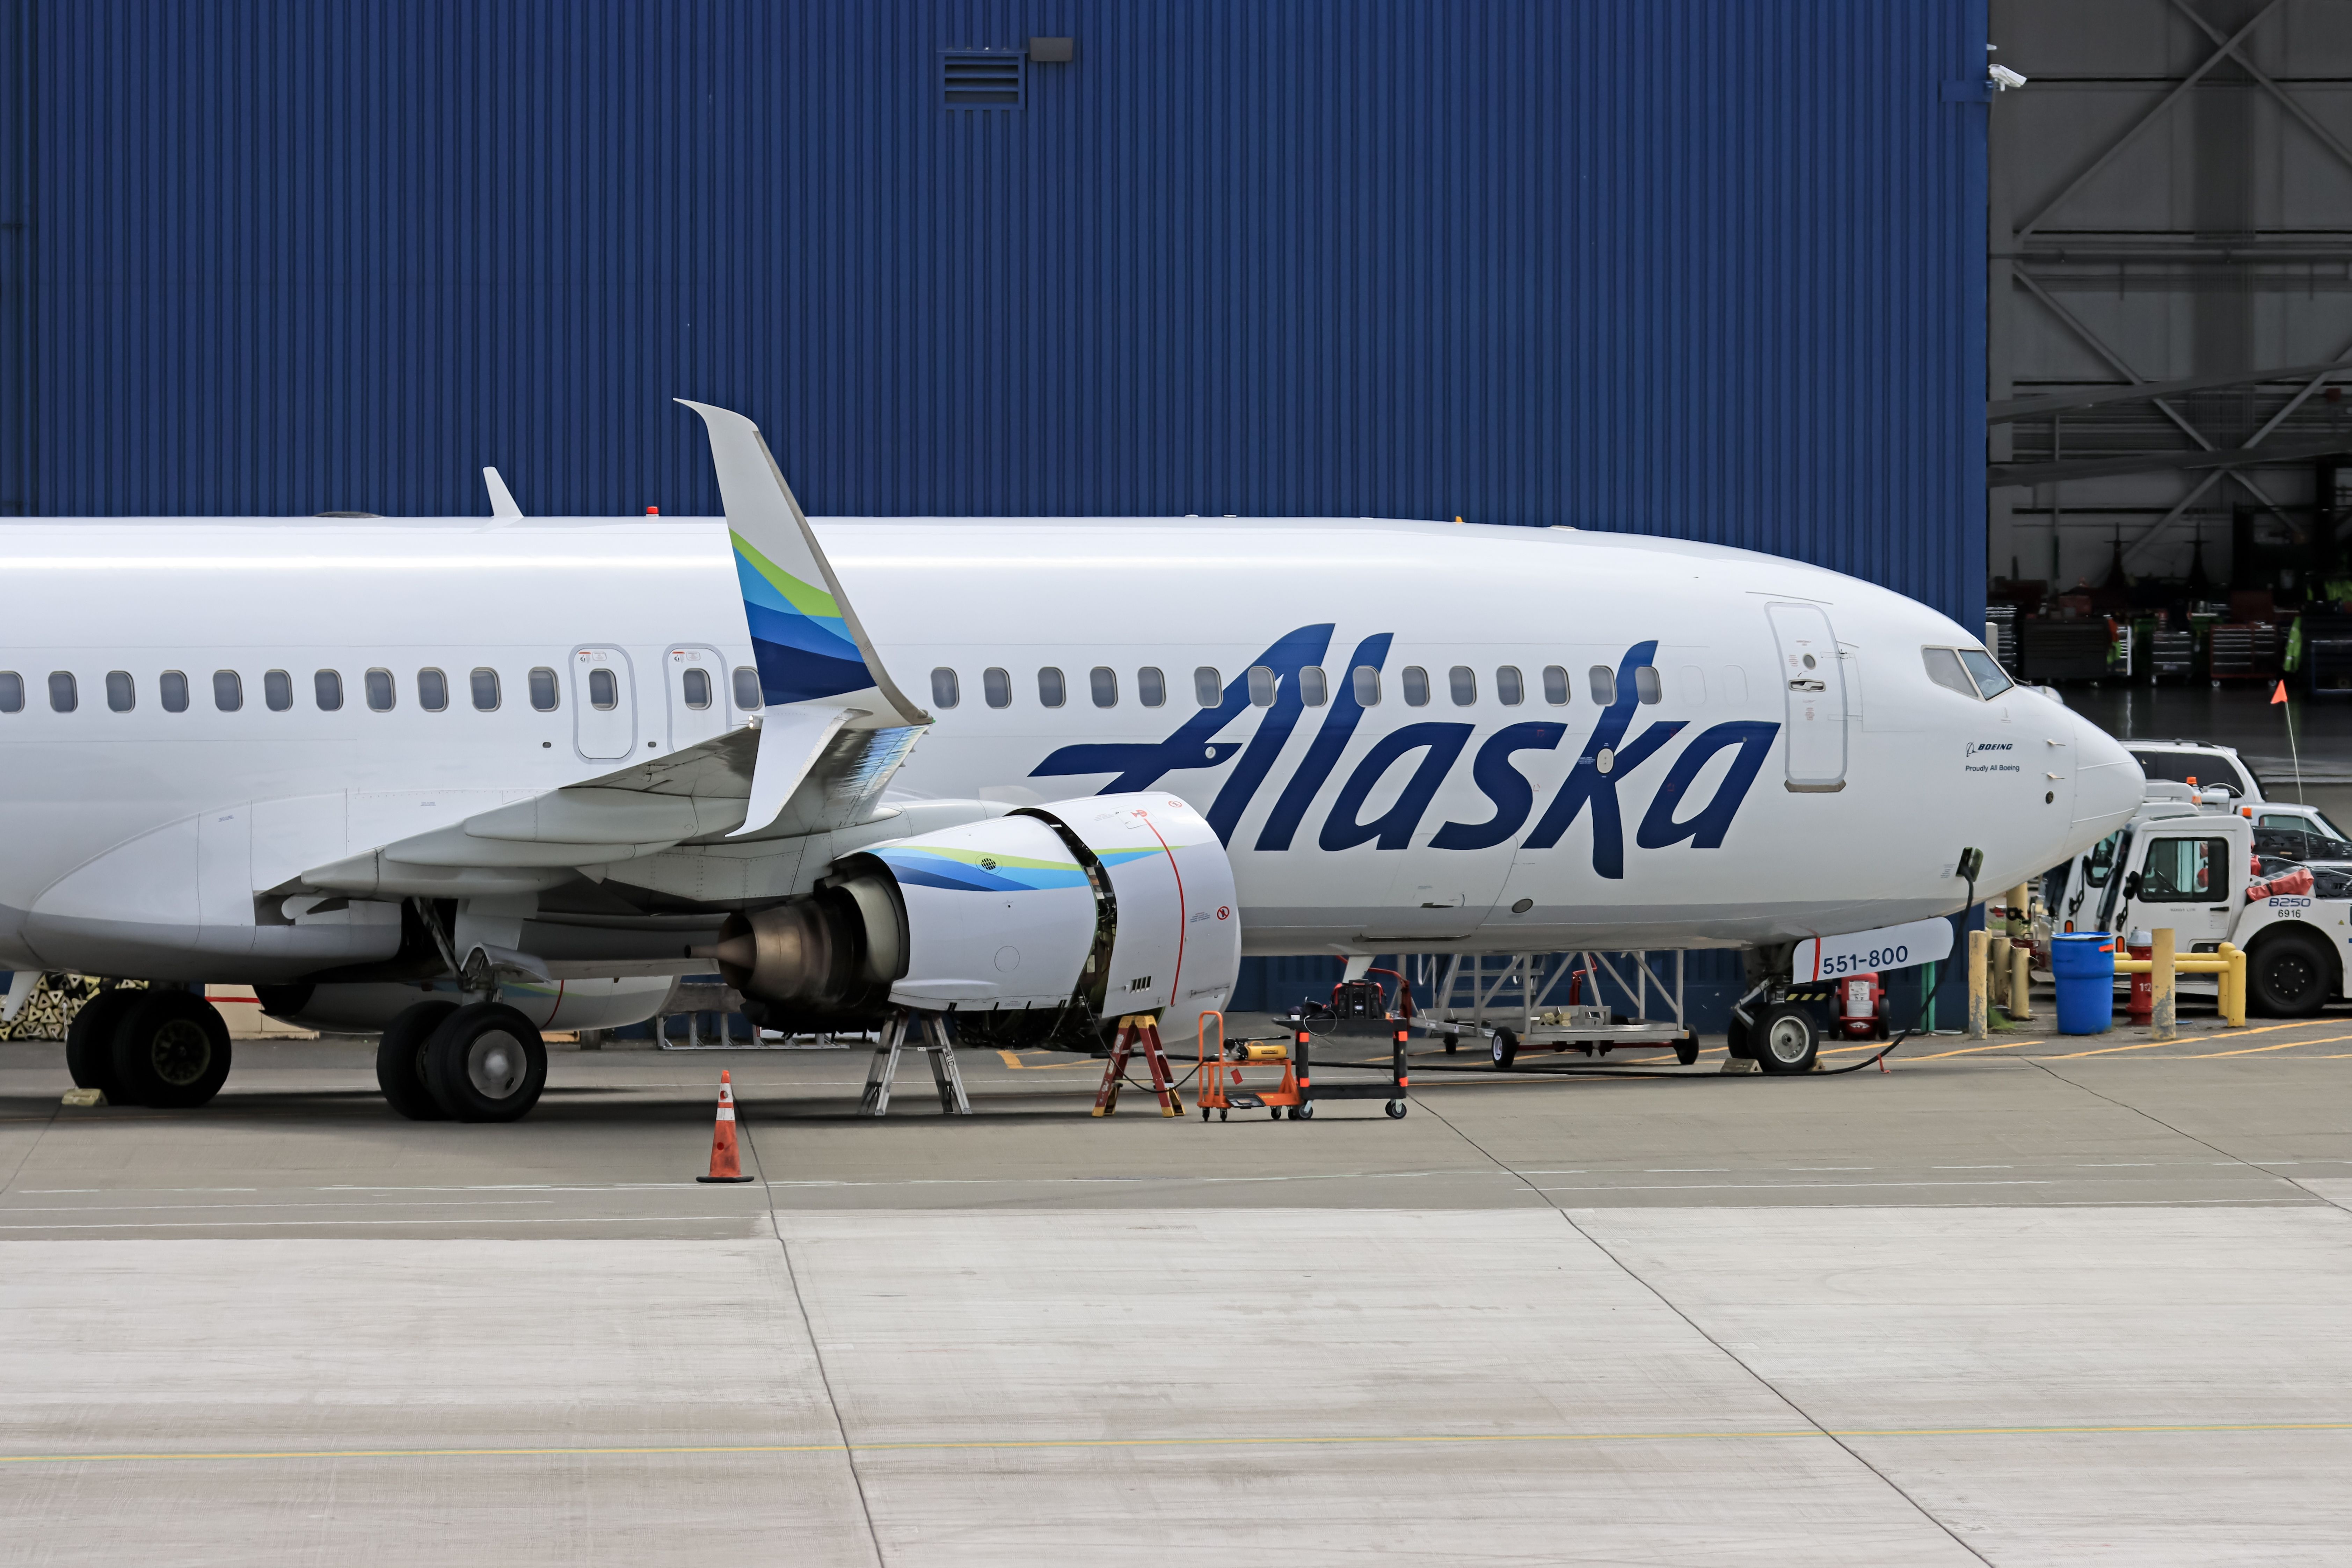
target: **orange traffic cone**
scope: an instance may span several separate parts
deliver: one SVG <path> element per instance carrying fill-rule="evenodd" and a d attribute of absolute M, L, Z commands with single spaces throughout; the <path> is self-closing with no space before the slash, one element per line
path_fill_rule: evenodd
<path fill-rule="evenodd" d="M 711 1154 L 709 1173 L 697 1179 L 703 1183 L 748 1183 L 755 1179 L 741 1173 L 736 1130 L 736 1111 L 730 1074 L 722 1069 L 720 1080 Z"/>

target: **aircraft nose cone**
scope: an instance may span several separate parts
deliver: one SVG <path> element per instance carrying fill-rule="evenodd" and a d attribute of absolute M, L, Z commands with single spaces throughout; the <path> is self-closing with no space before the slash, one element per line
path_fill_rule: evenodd
<path fill-rule="evenodd" d="M 2124 825 L 2143 800 L 2146 781 L 2139 764 L 2113 737 L 2078 715 L 2072 715 L 2076 731 L 2076 772 L 2073 818 L 2076 828 L 2094 830 L 2094 837 L 2103 837 Z"/>

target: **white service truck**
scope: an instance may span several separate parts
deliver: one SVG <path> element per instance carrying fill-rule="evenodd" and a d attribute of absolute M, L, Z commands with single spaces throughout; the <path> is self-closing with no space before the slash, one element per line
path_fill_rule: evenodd
<path fill-rule="evenodd" d="M 2352 879 L 2333 871 L 2319 871 L 2309 892 L 2270 892 L 2269 882 L 2289 868 L 2284 861 L 2257 858 L 2255 819 L 2221 792 L 2200 800 L 2183 786 L 2151 783 L 2149 797 L 2125 827 L 2074 861 L 2051 910 L 2053 931 L 2119 932 L 2172 928 L 2179 952 L 2211 952 L 2226 941 L 2247 954 L 2247 1001 L 2250 1012 L 2278 1017 L 2312 1016 L 2327 1002 L 2344 997 L 2352 937 Z M 2213 983 L 2183 977 L 2183 992 L 2207 989 Z"/>

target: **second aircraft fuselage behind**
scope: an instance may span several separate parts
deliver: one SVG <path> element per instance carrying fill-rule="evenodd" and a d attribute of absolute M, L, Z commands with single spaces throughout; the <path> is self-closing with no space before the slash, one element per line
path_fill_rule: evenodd
<path fill-rule="evenodd" d="M 1986 849 L 1985 886 L 2008 886 L 2095 843 L 2137 805 L 2139 772 L 2108 738 L 2042 694 L 2013 688 L 1986 700 L 1930 680 L 1924 650 L 1979 646 L 1950 620 L 1884 589 L 1781 559 L 1641 536 L 1386 521 L 1124 520 L 816 521 L 824 548 L 889 670 L 935 717 L 890 796 L 1034 804 L 1109 790 L 1168 789 L 1198 807 L 1229 846 L 1247 952 L 1743 945 L 1896 922 L 1955 908 L 1957 851 Z M 18 968 L 68 961 L 37 939 L 131 897 L 224 921 L 252 913 L 205 905 L 740 726 L 754 710 L 732 674 L 752 658 L 733 553 L 719 520 L 53 520 L 0 525 L 0 727 L 9 843 L 0 853 L 0 941 Z M 207 838 L 166 831 L 215 813 L 244 813 L 234 875 L 206 874 Z M 686 871 L 657 856 L 608 868 L 612 881 L 691 900 Z M 157 836 L 149 889 L 125 889 L 118 864 L 142 836 Z M 103 857 L 119 871 L 86 888 L 76 873 Z"/>

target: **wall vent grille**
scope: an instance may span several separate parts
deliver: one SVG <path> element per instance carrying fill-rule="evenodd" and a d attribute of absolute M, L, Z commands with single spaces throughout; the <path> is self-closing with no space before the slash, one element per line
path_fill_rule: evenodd
<path fill-rule="evenodd" d="M 966 110 L 1013 110 L 1023 108 L 1025 55 L 1020 50 L 946 50 L 941 55 L 942 100 L 946 108 Z"/>

